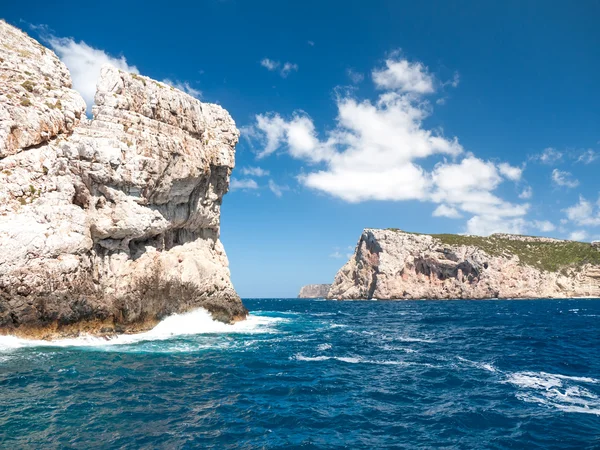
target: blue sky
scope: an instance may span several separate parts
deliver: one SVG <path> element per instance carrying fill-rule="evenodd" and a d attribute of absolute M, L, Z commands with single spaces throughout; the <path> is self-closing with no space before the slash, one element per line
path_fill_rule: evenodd
<path fill-rule="evenodd" d="M 365 227 L 394 227 L 412 231 L 486 234 L 502 231 L 584 240 L 600 239 L 600 214 L 598 172 L 600 165 L 600 28 L 600 3 L 593 1 L 414 2 L 392 1 L 209 1 L 166 6 L 161 2 L 30 2 L 20 7 L 16 1 L 2 7 L 1 16 L 35 37 L 44 37 L 71 69 L 76 88 L 93 92 L 95 67 L 104 60 L 172 84 L 205 101 L 221 103 L 231 114 L 242 131 L 230 193 L 225 197 L 222 209 L 222 238 L 229 257 L 233 281 L 242 297 L 294 297 L 302 284 L 331 282 Z"/>

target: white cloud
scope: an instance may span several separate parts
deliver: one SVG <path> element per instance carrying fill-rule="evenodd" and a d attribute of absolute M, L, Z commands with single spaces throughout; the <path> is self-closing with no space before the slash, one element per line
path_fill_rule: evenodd
<path fill-rule="evenodd" d="M 563 154 L 552 147 L 548 147 L 542 151 L 542 153 L 535 155 L 530 159 L 536 160 L 544 164 L 550 165 L 555 163 L 561 160 L 563 156 Z"/>
<path fill-rule="evenodd" d="M 270 71 L 274 71 L 278 69 L 280 65 L 280 62 L 276 61 L 274 61 L 268 58 L 265 58 L 261 61 L 260 65 L 268 69 Z"/>
<path fill-rule="evenodd" d="M 598 153 L 591 149 L 589 149 L 585 151 L 578 157 L 577 162 L 585 164 L 589 164 L 598 159 Z"/>
<path fill-rule="evenodd" d="M 525 215 L 529 207 L 528 204 L 517 205 L 506 202 L 492 193 L 503 180 L 498 167 L 491 162 L 486 162 L 471 155 L 469 155 L 457 164 L 451 164 L 445 163 L 436 165 L 432 173 L 432 178 L 436 188 L 431 195 L 431 200 L 456 206 L 464 211 L 472 214 L 493 217 L 515 217 Z"/>
<path fill-rule="evenodd" d="M 496 233 L 523 234 L 527 226 L 526 221 L 521 218 L 506 219 L 502 217 L 494 216 L 482 216 L 476 215 L 467 221 L 466 233 L 476 235 L 485 236 Z"/>
<path fill-rule="evenodd" d="M 352 83 L 357 84 L 361 83 L 364 79 L 365 78 L 363 73 L 357 72 L 352 69 L 353 68 L 348 68 L 346 72 Z"/>
<path fill-rule="evenodd" d="M 250 176 L 256 176 L 260 177 L 264 176 L 268 176 L 270 172 L 267 170 L 263 169 L 260 167 L 245 167 L 240 169 L 240 171 L 243 175 Z"/>
<path fill-rule="evenodd" d="M 282 68 L 280 72 L 281 76 L 285 78 L 286 77 L 293 71 L 298 71 L 298 65 L 293 63 L 285 62 L 287 63 L 284 63 Z"/>
<path fill-rule="evenodd" d="M 521 178 L 523 170 L 522 168 L 512 166 L 507 163 L 502 163 L 498 165 L 499 172 L 507 178 L 513 181 L 519 181 Z"/>
<path fill-rule="evenodd" d="M 282 186 L 275 183 L 271 178 L 268 183 L 268 186 L 271 191 L 278 197 L 282 197 L 283 195 L 283 191 L 290 189 L 286 186 Z"/>
<path fill-rule="evenodd" d="M 574 231 L 569 235 L 569 239 L 575 241 L 583 241 L 587 239 L 588 238 L 588 234 L 586 231 L 582 230 L 576 230 L 578 231 Z"/>
<path fill-rule="evenodd" d="M 82 41 L 76 42 L 71 38 L 62 38 L 51 35 L 45 39 L 50 46 L 57 54 L 62 61 L 69 69 L 73 82 L 73 88 L 79 92 L 86 102 L 88 115 L 90 113 L 94 102 L 94 98 L 96 91 L 96 86 L 100 73 L 101 67 L 106 64 L 112 65 L 124 71 L 139 74 L 137 67 L 128 64 L 124 56 L 117 58 L 110 55 L 106 52 L 102 50 L 94 48 Z"/>
<path fill-rule="evenodd" d="M 194 88 L 187 82 L 176 81 L 178 80 L 173 81 L 169 79 L 164 79 L 163 82 L 164 83 L 177 89 L 187 94 L 199 99 L 202 97 L 202 92 Z"/>
<path fill-rule="evenodd" d="M 404 59 L 396 59 L 397 55 L 393 55 L 393 57 L 385 61 L 386 68 L 381 69 L 377 69 L 372 72 L 373 79 L 376 86 L 381 89 L 394 90 L 409 93 L 425 94 L 434 92 L 434 77 L 428 73 L 428 68 L 419 62 L 412 63 Z"/>
<path fill-rule="evenodd" d="M 533 193 L 532 187 L 528 186 L 523 189 L 523 190 L 519 195 L 518 197 L 521 199 L 529 199 L 532 197 Z"/>
<path fill-rule="evenodd" d="M 450 80 L 444 83 L 444 85 L 449 85 L 455 88 L 458 87 L 458 86 L 460 82 L 460 76 L 458 72 L 455 72 L 452 80 Z"/>
<path fill-rule="evenodd" d="M 555 230 L 556 228 L 554 224 L 553 224 L 549 221 L 537 221 L 537 220 L 532 222 L 533 227 L 538 230 L 542 232 L 551 232 Z"/>
<path fill-rule="evenodd" d="M 299 111 L 287 120 L 277 113 L 257 115 L 255 125 L 246 128 L 245 135 L 262 146 L 256 157 L 263 158 L 282 148 L 292 157 L 321 167 L 303 173 L 297 177 L 305 186 L 327 193 L 348 202 L 375 200 L 399 201 L 404 200 L 430 201 L 440 205 L 434 212 L 434 216 L 459 217 L 463 212 L 475 216 L 467 228 L 474 230 L 514 231 L 523 229 L 527 223 L 521 218 L 528 212 L 529 204 L 513 204 L 498 197 L 493 192 L 505 180 L 519 181 L 523 169 L 504 163 L 497 164 L 482 160 L 464 151 L 457 138 L 448 137 L 424 126 L 424 121 L 431 113 L 431 105 L 420 96 L 433 90 L 433 79 L 423 64 L 388 60 L 384 69 L 374 71 L 374 78 L 379 87 L 389 86 L 391 90 L 384 91 L 373 101 L 356 99 L 349 93 L 339 94 L 336 98 L 338 113 L 335 127 L 320 137 L 313 121 L 306 113 Z M 427 171 L 418 161 L 438 155 L 452 158 L 452 162 L 442 161 Z"/>
<path fill-rule="evenodd" d="M 580 226 L 600 226 L 600 210 L 594 211 L 594 205 L 582 196 L 580 196 L 578 203 L 564 210 L 569 220 Z"/>
<path fill-rule="evenodd" d="M 555 168 L 552 173 L 552 179 L 555 184 L 559 186 L 570 188 L 574 188 L 579 185 L 579 181 L 573 178 L 571 172 L 562 171 Z"/>
<path fill-rule="evenodd" d="M 433 211 L 432 215 L 435 217 L 444 217 L 457 219 L 463 217 L 460 213 L 456 208 L 447 206 L 448 205 L 441 204 Z"/>
<path fill-rule="evenodd" d="M 258 189 L 258 186 L 255 180 L 247 178 L 245 179 L 237 179 L 232 177 L 230 183 L 230 191 L 239 190 L 254 189 Z"/>
<path fill-rule="evenodd" d="M 292 71 L 298 71 L 298 65 L 294 63 L 286 62 L 282 64 L 281 62 L 269 59 L 270 58 L 265 58 L 259 63 L 269 71 L 279 71 L 279 74 L 285 79 Z"/>

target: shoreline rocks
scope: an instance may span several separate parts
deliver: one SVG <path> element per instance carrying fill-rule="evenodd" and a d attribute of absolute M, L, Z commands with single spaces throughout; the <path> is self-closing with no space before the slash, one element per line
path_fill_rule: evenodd
<path fill-rule="evenodd" d="M 452 235 L 430 235 L 404 232 L 399 230 L 364 229 L 352 258 L 338 272 L 326 298 L 332 299 L 460 299 L 600 297 L 600 253 L 590 244 L 552 239 L 501 234 L 485 237 Z"/>
<path fill-rule="evenodd" d="M 231 283 L 227 257 L 219 239 L 221 202 L 228 189 L 239 133 L 230 115 L 218 105 L 206 104 L 163 83 L 107 66 L 101 70 L 91 121 L 85 117 L 85 101 L 72 89 L 69 72 L 56 55 L 16 28 L 0 20 L 0 333 L 41 338 L 76 335 L 80 333 L 104 334 L 145 331 L 166 316 L 204 306 L 217 320 L 228 322 L 244 319 L 247 312 Z"/>

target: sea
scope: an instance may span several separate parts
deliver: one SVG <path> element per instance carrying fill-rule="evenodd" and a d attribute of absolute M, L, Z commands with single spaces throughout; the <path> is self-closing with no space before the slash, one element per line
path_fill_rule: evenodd
<path fill-rule="evenodd" d="M 214 322 L 205 310 L 167 318 L 153 330 L 139 335 L 123 335 L 110 340 L 87 337 L 50 342 L 21 340 L 13 337 L 0 337 L 0 448 L 13 449 L 422 449 L 600 449 L 600 300 L 342 301 L 287 299 L 246 299 L 250 317 L 232 326 Z"/>

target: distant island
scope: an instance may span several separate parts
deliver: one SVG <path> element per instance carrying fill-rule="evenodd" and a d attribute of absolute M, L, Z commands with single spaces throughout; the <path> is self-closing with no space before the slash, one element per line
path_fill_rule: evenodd
<path fill-rule="evenodd" d="M 445 234 L 431 235 L 407 232 L 396 229 L 365 229 L 350 260 L 339 270 L 326 296 L 331 299 L 458 299 L 600 297 L 600 242 L 586 243 L 546 238 L 504 234 L 494 234 L 488 237 Z"/>
<path fill-rule="evenodd" d="M 330 290 L 331 284 L 313 284 L 311 285 L 307 285 L 302 287 L 299 293 L 298 298 L 325 298 Z"/>

